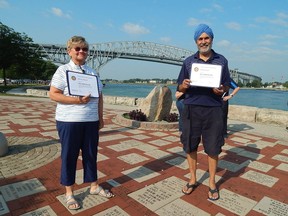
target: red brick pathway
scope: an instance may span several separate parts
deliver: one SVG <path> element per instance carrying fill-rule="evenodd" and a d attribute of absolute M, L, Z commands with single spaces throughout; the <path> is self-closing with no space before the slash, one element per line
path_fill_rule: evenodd
<path fill-rule="evenodd" d="M 79 215 L 96 215 L 110 208 L 117 206 L 129 215 L 158 215 L 146 206 L 141 204 L 131 197 L 131 193 L 152 185 L 171 177 L 176 177 L 186 182 L 189 176 L 185 158 L 181 150 L 177 131 L 159 131 L 132 129 L 120 125 L 114 122 L 116 115 L 124 111 L 119 110 L 105 109 L 105 128 L 100 132 L 99 157 L 98 167 L 102 175 L 99 180 L 100 184 L 104 187 L 112 190 L 116 196 L 110 200 L 96 206 L 74 214 Z M 20 215 L 49 205 L 56 215 L 72 215 L 56 198 L 64 193 L 64 188 L 59 184 L 60 162 L 60 148 L 55 127 L 54 115 L 55 105 L 47 99 L 39 100 L 31 98 L 21 99 L 0 97 L 0 130 L 6 137 L 9 142 L 9 153 L 5 156 L 0 158 L 0 187 L 10 184 L 37 178 L 47 190 L 45 191 L 22 197 L 6 202 L 10 212 L 4 215 Z M 222 177 L 218 182 L 220 193 L 228 191 L 240 196 L 253 200 L 258 203 L 265 197 L 278 201 L 283 205 L 281 213 L 288 213 L 287 179 L 288 153 L 286 141 L 276 139 L 240 131 L 234 131 L 227 140 L 220 158 L 217 176 Z M 204 181 L 190 196 L 181 195 L 179 199 L 193 205 L 211 215 L 237 215 L 233 206 L 229 208 L 222 205 L 207 201 L 208 188 Z M 158 176 L 139 182 L 122 173 L 125 171 L 140 166 L 153 170 Z M 198 167 L 204 174 L 207 170 L 207 158 L 200 147 L 198 157 Z M 127 161 L 127 155 L 133 157 L 134 153 L 144 160 L 136 163 Z M 119 144 L 135 143 L 135 147 L 118 151 Z M 246 215 L 270 215 L 255 210 L 254 207 L 247 211 Z M 259 183 L 262 176 L 258 174 L 264 174 L 263 178 L 271 177 L 271 185 L 267 185 Z M 168 153 L 167 157 L 157 158 L 153 157 L 160 149 L 162 153 Z M 75 184 L 75 190 L 87 187 L 88 184 Z M 120 185 L 115 187 L 106 182 L 112 179 Z M 250 181 L 256 174 L 258 182 Z M 83 169 L 79 158 L 78 169 Z M 273 215 L 282 215 L 275 210 Z M 181 192 L 181 187 L 174 189 Z M 145 149 L 148 145 L 150 149 Z M 232 202 L 237 203 L 237 199 Z"/>

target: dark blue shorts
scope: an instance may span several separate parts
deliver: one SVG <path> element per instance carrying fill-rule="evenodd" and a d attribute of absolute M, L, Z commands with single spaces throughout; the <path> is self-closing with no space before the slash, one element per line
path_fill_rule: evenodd
<path fill-rule="evenodd" d="M 183 148 L 186 153 L 190 153 L 198 150 L 198 148 L 201 138 L 203 143 L 205 153 L 212 156 L 219 155 L 221 152 L 221 148 L 224 143 L 223 128 L 223 114 L 222 107 L 209 107 L 205 106 L 185 105 L 182 115 L 183 115 L 182 122 L 183 120 L 183 128 L 181 137 L 181 141 L 183 145 Z"/>

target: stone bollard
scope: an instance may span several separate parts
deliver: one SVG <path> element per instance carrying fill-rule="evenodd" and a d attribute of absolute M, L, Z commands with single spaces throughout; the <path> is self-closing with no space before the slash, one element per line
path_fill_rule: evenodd
<path fill-rule="evenodd" d="M 0 157 L 5 155 L 6 153 L 7 155 L 8 149 L 8 142 L 5 136 L 1 131 L 0 134 Z"/>

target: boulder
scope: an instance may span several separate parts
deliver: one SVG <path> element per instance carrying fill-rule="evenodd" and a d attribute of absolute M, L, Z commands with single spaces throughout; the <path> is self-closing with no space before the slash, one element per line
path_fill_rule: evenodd
<path fill-rule="evenodd" d="M 0 133 L 0 157 L 1 157 L 7 154 L 8 150 L 8 142 L 5 136 L 1 131 Z"/>
<path fill-rule="evenodd" d="M 150 121 L 161 121 L 167 116 L 170 114 L 171 107 L 173 102 L 171 90 L 166 86 L 157 85 L 149 94 L 145 99 L 141 101 L 141 105 L 140 103 L 139 108 L 147 117 L 149 122 Z"/>

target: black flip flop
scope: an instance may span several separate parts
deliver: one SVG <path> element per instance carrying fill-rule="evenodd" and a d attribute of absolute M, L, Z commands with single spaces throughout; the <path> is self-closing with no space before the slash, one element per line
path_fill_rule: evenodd
<path fill-rule="evenodd" d="M 186 185 L 187 189 L 186 191 L 189 191 L 189 189 L 193 189 L 189 192 L 185 192 L 183 189 L 184 189 L 183 187 L 182 191 L 185 195 L 190 195 L 198 185 L 197 183 L 189 185 L 191 184 L 187 183 Z"/>

